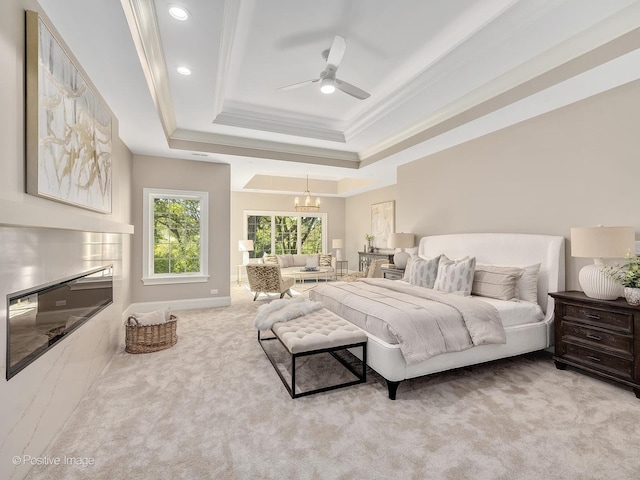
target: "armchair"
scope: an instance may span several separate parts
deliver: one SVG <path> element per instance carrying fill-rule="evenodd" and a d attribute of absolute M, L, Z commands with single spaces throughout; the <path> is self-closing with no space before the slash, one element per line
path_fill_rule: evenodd
<path fill-rule="evenodd" d="M 279 293 L 282 299 L 285 293 L 291 297 L 290 288 L 294 285 L 295 279 L 291 277 L 282 277 L 279 265 L 275 264 L 248 264 L 246 267 L 250 290 L 255 293 L 254 302 L 260 293 Z"/>
<path fill-rule="evenodd" d="M 388 263 L 388 259 L 384 258 L 385 259 L 378 259 L 371 261 L 369 265 L 366 270 L 352 273 L 341 278 L 342 281 L 350 282 L 355 281 L 362 278 L 382 278 L 383 276 L 381 267 L 383 263 Z"/>

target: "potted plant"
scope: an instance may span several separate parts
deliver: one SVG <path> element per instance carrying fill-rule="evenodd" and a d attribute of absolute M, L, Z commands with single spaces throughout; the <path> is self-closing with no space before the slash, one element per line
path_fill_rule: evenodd
<path fill-rule="evenodd" d="M 629 305 L 636 306 L 640 305 L 640 256 L 629 254 L 626 257 L 627 261 L 624 265 L 606 266 L 605 271 L 606 275 L 613 279 L 624 286 L 624 294 Z"/>
<path fill-rule="evenodd" d="M 374 236 L 370 234 L 366 233 L 368 234 L 365 234 L 365 238 L 367 242 L 369 252 L 373 252 L 373 247 L 372 243 L 374 239 Z"/>

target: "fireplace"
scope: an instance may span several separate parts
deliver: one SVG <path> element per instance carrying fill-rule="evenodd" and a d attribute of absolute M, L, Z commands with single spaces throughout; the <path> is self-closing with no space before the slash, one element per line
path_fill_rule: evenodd
<path fill-rule="evenodd" d="M 8 380 L 90 319 L 113 302 L 113 265 L 108 265 L 47 284 L 37 286 L 7 295 L 7 349 L 6 376 Z"/>

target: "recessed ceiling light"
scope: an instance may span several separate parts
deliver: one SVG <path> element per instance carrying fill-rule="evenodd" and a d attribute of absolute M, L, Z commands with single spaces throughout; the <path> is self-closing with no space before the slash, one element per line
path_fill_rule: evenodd
<path fill-rule="evenodd" d="M 184 8 L 176 6 L 173 6 L 169 8 L 169 14 L 174 18 L 180 21 L 184 21 L 188 19 L 189 15 L 189 13 Z"/>
<path fill-rule="evenodd" d="M 176 69 L 178 73 L 182 75 L 187 76 L 191 75 L 192 72 L 191 71 L 188 67 L 182 66 L 180 66 Z"/>

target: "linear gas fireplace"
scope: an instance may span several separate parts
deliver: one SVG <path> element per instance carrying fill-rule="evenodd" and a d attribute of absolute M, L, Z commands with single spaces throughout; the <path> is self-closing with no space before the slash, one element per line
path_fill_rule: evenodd
<path fill-rule="evenodd" d="M 50 283 L 7 295 L 7 349 L 6 376 L 8 380 L 64 338 L 113 302 L 113 266 L 109 265 Z"/>

